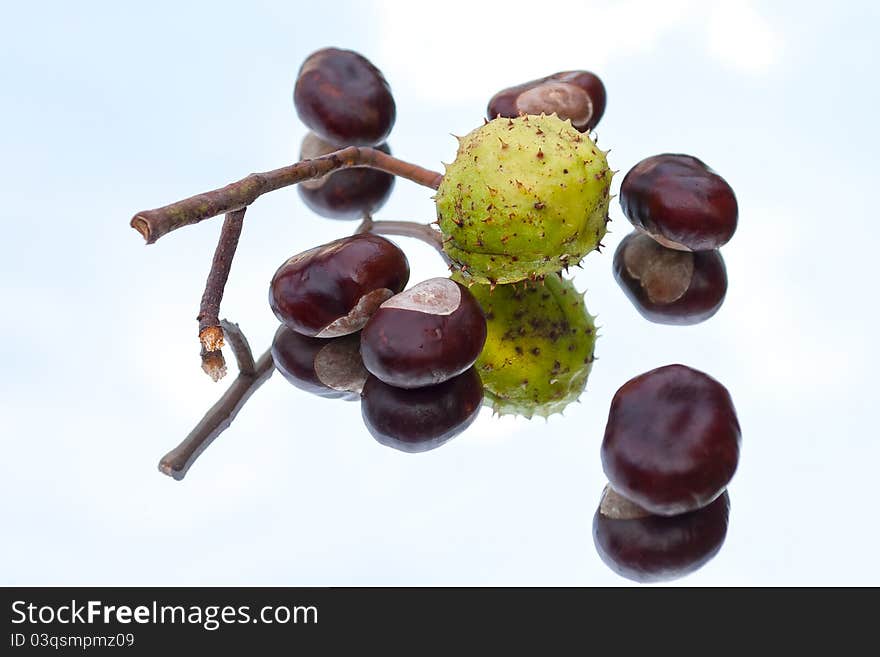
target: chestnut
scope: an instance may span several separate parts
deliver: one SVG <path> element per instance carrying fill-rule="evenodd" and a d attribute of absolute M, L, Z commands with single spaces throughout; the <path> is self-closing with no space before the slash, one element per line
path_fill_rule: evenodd
<path fill-rule="evenodd" d="M 335 48 L 324 48 L 310 55 L 300 68 L 294 90 L 294 103 L 300 119 L 314 132 L 329 142 L 342 145 L 373 146 L 385 141 L 395 122 L 396 106 L 389 86 L 380 70 L 358 52 Z"/>
<path fill-rule="evenodd" d="M 736 230 L 738 214 L 738 204 L 733 190 L 725 180 L 699 159 L 685 154 L 662 154 L 647 158 L 636 164 L 626 175 L 620 187 L 620 202 L 624 213 L 635 227 L 648 233 L 664 246 L 678 250 L 704 251 L 716 249 L 728 242 Z"/>
<path fill-rule="evenodd" d="M 722 384 L 704 373 L 683 365 L 676 364 L 658 368 L 631 379 L 618 390 L 613 398 L 601 448 L 601 460 L 608 480 L 616 491 L 650 513 L 667 516 L 689 512 L 709 504 L 725 490 L 737 467 L 741 437 L 739 424 L 730 394 Z"/>
<path fill-rule="evenodd" d="M 447 278 L 434 278 L 422 282 L 382 303 L 363 329 L 361 336 L 361 352 L 366 369 L 385 383 L 402 388 L 415 388 L 438 384 L 455 376 L 472 366 L 482 350 L 487 334 L 486 322 L 481 307 L 467 288 Z"/>
<path fill-rule="evenodd" d="M 358 234 L 330 242 L 294 256 L 281 265 L 272 278 L 269 294 L 270 306 L 278 319 L 292 329 L 305 335 L 322 338 L 338 337 L 360 330 L 381 303 L 404 289 L 409 277 L 409 264 L 402 250 L 385 238 L 370 234 Z"/>
<path fill-rule="evenodd" d="M 705 507 L 685 514 L 669 517 L 652 515 L 623 498 L 610 487 L 606 487 L 593 521 L 593 536 L 596 549 L 603 562 L 617 574 L 640 583 L 662 582 L 681 578 L 699 569 L 714 557 L 722 547 L 727 534 L 729 513 L 729 495 L 725 492 Z"/>
<path fill-rule="evenodd" d="M 282 324 L 277 330 L 273 340 L 271 352 L 275 367 L 287 381 L 296 387 L 321 397 L 348 400 L 358 400 L 368 374 L 363 366 L 359 351 L 359 336 L 351 335 L 330 339 L 314 338 L 302 335 Z"/>
<path fill-rule="evenodd" d="M 588 132 L 598 124 L 604 112 L 606 104 L 606 92 L 603 84 L 599 77 L 589 71 L 564 71 L 502 90 L 493 96 L 488 105 L 487 117 L 491 120 L 497 117 L 514 118 L 522 114 L 550 114 L 555 113 L 562 119 L 571 119 L 572 126 L 582 132 Z"/>
<path fill-rule="evenodd" d="M 414 389 L 395 388 L 370 375 L 364 386 L 361 407 L 363 419 L 368 430 L 379 443 L 406 452 L 422 452 L 437 448 L 466 429 L 478 415 L 483 399 L 483 387 L 479 376 L 474 368 L 470 368 L 463 373 L 437 385 Z"/>
<path fill-rule="evenodd" d="M 614 254 L 613 267 L 615 278 L 629 299 L 644 318 L 655 323 L 679 325 L 697 324 L 713 316 L 722 305 L 727 291 L 726 267 L 719 251 L 690 252 L 670 249 L 661 245 L 648 235 L 635 231 L 623 239 Z"/>
<path fill-rule="evenodd" d="M 305 181 L 297 185 L 300 196 L 308 207 L 317 214 L 328 218 L 346 220 L 360 220 L 367 214 L 372 214 L 378 211 L 390 197 L 395 181 L 395 176 L 378 170 L 362 167 L 337 171 L 316 180 Z M 303 141 L 300 154 L 300 159 L 312 159 L 338 150 L 338 146 L 325 141 L 310 131 Z M 387 154 L 392 154 L 386 142 L 375 148 Z"/>

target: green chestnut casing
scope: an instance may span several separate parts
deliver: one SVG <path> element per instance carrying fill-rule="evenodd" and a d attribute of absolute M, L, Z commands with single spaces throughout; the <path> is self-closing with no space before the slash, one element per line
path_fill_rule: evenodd
<path fill-rule="evenodd" d="M 588 253 L 596 248 L 606 231 L 612 173 L 609 169 L 605 155 L 590 138 L 554 115 L 523 115 L 514 119 L 496 118 L 460 139 L 456 160 L 447 166 L 445 175 L 435 197 L 440 228 L 444 236 L 444 251 L 469 282 L 502 284 L 537 278 L 575 265 Z"/>
<path fill-rule="evenodd" d="M 484 402 L 500 415 L 513 414 L 530 418 L 535 415 L 546 417 L 562 410 L 582 394 L 592 367 L 596 334 L 594 319 L 587 311 L 582 294 L 578 292 L 571 281 L 552 274 L 539 283 L 525 283 L 518 285 L 498 285 L 474 284 L 469 289 L 482 306 L 487 319 L 487 341 L 475 365 L 484 385 Z"/>

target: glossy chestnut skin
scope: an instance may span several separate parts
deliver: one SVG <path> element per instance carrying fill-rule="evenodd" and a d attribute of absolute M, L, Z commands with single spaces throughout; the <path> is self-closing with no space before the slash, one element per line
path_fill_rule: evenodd
<path fill-rule="evenodd" d="M 365 214 L 373 214 L 379 210 L 389 198 L 394 186 L 395 176 L 381 171 L 364 167 L 360 167 L 337 171 L 317 180 L 305 181 L 297 185 L 300 196 L 308 207 L 314 212 L 324 217 L 343 220 L 361 220 Z M 300 159 L 310 159 L 336 151 L 340 147 L 323 140 L 310 131 L 304 139 L 300 155 Z M 391 155 L 390 148 L 384 143 L 375 148 Z"/>
<path fill-rule="evenodd" d="M 314 53 L 307 58 L 300 69 L 294 91 L 294 103 L 300 119 L 314 132 L 327 141 L 341 145 L 374 146 L 384 142 L 392 129 L 396 116 L 396 106 L 389 86 L 380 70 L 358 52 L 334 48 L 325 48 Z"/>
<path fill-rule="evenodd" d="M 281 324 L 274 337 L 271 351 L 275 367 L 287 381 L 296 387 L 321 397 L 334 399 L 355 400 L 360 398 L 360 392 L 368 375 L 359 354 L 359 335 L 350 335 L 329 339 L 314 338 L 302 335 Z"/>
<path fill-rule="evenodd" d="M 719 248 L 730 240 L 736 229 L 738 217 L 738 204 L 733 190 L 725 180 L 700 160 L 693 156 L 681 154 L 662 154 L 643 159 L 627 173 L 620 187 L 620 202 L 624 213 L 635 227 L 648 233 L 665 246 L 682 250 L 705 251 Z"/>
<path fill-rule="evenodd" d="M 301 253 L 287 260 L 276 272 L 271 281 L 269 293 L 270 306 L 279 320 L 292 329 L 304 335 L 322 338 L 337 337 L 358 331 L 381 303 L 404 289 L 409 277 L 409 266 L 405 255 L 395 244 L 380 236 L 369 234 L 359 234 L 337 240 Z"/>
<path fill-rule="evenodd" d="M 668 365 L 635 377 L 622 386 L 613 397 L 601 451 L 601 459 L 606 476 L 615 490 L 650 513 L 667 516 L 685 513 L 709 504 L 725 490 L 737 467 L 741 437 L 739 424 L 730 394 L 724 386 L 704 373 L 682 365 Z"/>
<path fill-rule="evenodd" d="M 478 415 L 483 399 L 483 388 L 479 376 L 473 367 L 463 373 L 437 385 L 414 389 L 397 388 L 384 383 L 374 376 L 369 377 L 363 389 L 362 404 L 362 417 L 369 431 L 379 443 L 406 452 L 423 452 L 437 448 L 466 429 Z"/>
<path fill-rule="evenodd" d="M 641 315 L 651 322 L 674 325 L 693 325 L 711 318 L 723 304 L 728 286 L 725 263 L 719 251 L 688 252 L 670 249 L 659 244 L 649 235 L 635 231 L 622 240 L 614 255 L 613 268 L 615 279 Z"/>
<path fill-rule="evenodd" d="M 730 504 L 729 495 L 725 492 L 707 506 L 689 513 L 670 517 L 651 515 L 629 518 L 616 518 L 603 514 L 601 505 L 594 516 L 593 525 L 594 544 L 601 559 L 610 569 L 625 578 L 642 583 L 663 582 L 681 578 L 699 569 L 714 557 L 722 547 L 727 534 Z"/>
<path fill-rule="evenodd" d="M 370 319 L 361 334 L 361 352 L 365 366 L 370 373 L 390 385 L 402 388 L 414 388 L 435 385 L 456 376 L 472 366 L 482 350 L 487 334 L 486 322 L 481 307 L 467 288 L 447 278 L 435 278 L 424 281 L 383 303 Z"/>
<path fill-rule="evenodd" d="M 564 71 L 502 90 L 493 96 L 488 105 L 487 118 L 491 120 L 497 117 L 514 118 L 522 114 L 551 114 L 555 112 L 562 119 L 571 119 L 573 127 L 582 132 L 588 132 L 598 124 L 605 110 L 606 102 L 606 90 L 600 78 L 589 71 Z"/>

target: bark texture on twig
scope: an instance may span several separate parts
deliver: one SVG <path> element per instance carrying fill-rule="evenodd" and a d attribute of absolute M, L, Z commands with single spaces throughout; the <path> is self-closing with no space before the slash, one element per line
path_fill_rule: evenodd
<path fill-rule="evenodd" d="M 219 309 L 235 252 L 237 248 L 243 225 L 246 207 L 226 214 L 200 305 L 200 311 L 197 317 L 199 324 L 199 338 L 206 352 L 216 352 L 224 346 L 223 331 L 220 326 Z"/>
<path fill-rule="evenodd" d="M 319 178 L 338 169 L 354 167 L 370 167 L 405 178 L 434 189 L 438 187 L 442 179 L 441 174 L 398 159 L 374 148 L 350 146 L 324 156 L 299 162 L 289 166 L 262 173 L 253 173 L 243 179 L 218 189 L 191 197 L 157 209 L 138 212 L 131 221 L 131 226 L 140 232 L 149 245 L 166 234 L 184 226 L 194 224 L 217 215 L 237 211 L 253 203 L 262 194 L 304 181 Z"/>

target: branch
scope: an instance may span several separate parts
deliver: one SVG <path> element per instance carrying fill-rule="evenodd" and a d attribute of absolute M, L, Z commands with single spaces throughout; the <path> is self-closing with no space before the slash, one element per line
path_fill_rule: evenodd
<path fill-rule="evenodd" d="M 166 234 L 184 226 L 194 224 L 217 215 L 241 210 L 255 201 L 260 195 L 307 180 L 320 178 L 336 170 L 354 167 L 369 167 L 408 179 L 434 189 L 438 187 L 442 179 L 441 174 L 398 159 L 372 148 L 350 146 L 326 155 L 267 172 L 251 174 L 243 179 L 216 190 L 197 195 L 158 209 L 138 212 L 131 221 L 131 226 L 140 232 L 149 245 Z"/>
<path fill-rule="evenodd" d="M 206 352 L 216 352 L 223 347 L 223 331 L 220 326 L 219 309 L 235 252 L 238 244 L 246 208 L 227 213 L 225 218 L 201 301 L 199 314 L 196 318 L 199 322 L 199 338 Z"/>
<path fill-rule="evenodd" d="M 432 246 L 442 253 L 442 235 L 439 230 L 434 229 L 428 224 L 423 224 L 406 221 L 374 221 L 369 228 L 369 232 L 381 235 L 394 235 L 414 238 L 422 241 Z"/>
<path fill-rule="evenodd" d="M 252 372 L 241 371 L 236 379 L 223 395 L 208 411 L 202 419 L 184 440 L 175 448 L 162 457 L 158 467 L 161 472 L 177 480 L 181 480 L 198 457 L 232 422 L 253 393 L 271 377 L 274 367 L 271 350 L 267 350 L 257 361 Z M 230 344 L 234 346 L 236 342 L 230 337 Z"/>
<path fill-rule="evenodd" d="M 435 248 L 448 265 L 450 261 L 443 250 L 443 237 L 440 231 L 432 228 L 431 224 L 424 224 L 408 221 L 374 221 L 370 216 L 366 216 L 355 233 L 371 233 L 381 235 L 394 235 L 414 238 L 424 242 Z"/>

